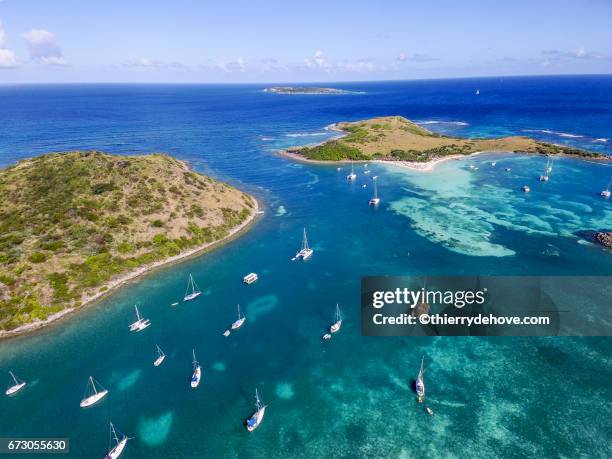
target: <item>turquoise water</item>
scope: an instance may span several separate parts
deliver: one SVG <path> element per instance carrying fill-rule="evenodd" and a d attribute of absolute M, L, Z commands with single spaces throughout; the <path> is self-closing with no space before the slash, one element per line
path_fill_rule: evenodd
<path fill-rule="evenodd" d="M 480 155 L 465 161 L 447 161 L 428 174 L 375 164 L 368 166 L 379 179 L 380 208 L 366 205 L 371 193 L 361 166 L 356 184 L 345 182 L 346 167 L 303 165 L 278 157 L 273 151 L 288 145 L 321 141 L 332 134 L 322 128 L 333 121 L 397 113 L 428 123 L 430 128 L 462 135 L 488 135 L 538 129 L 584 137 L 558 137 L 558 141 L 607 151 L 602 138 L 612 137 L 612 78 L 600 80 L 539 80 L 431 82 L 347 85 L 368 92 L 365 96 L 304 97 L 261 94 L 256 87 L 83 86 L 1 88 L 6 110 L 1 113 L 0 163 L 46 151 L 88 147 L 129 154 L 162 149 L 189 161 L 196 169 L 226 179 L 258 196 L 266 213 L 246 235 L 211 253 L 152 273 L 69 319 L 35 334 L 0 342 L 0 371 L 12 369 L 30 384 L 17 398 L 0 397 L 0 436 L 70 437 L 73 457 L 103 456 L 108 446 L 108 420 L 135 439 L 129 442 L 124 457 L 275 457 L 572 456 L 610 457 L 612 372 L 609 338 L 369 338 L 360 336 L 359 284 L 361 275 L 405 274 L 612 274 L 612 255 L 574 236 L 575 231 L 612 227 L 612 204 L 597 197 L 612 172 L 611 166 L 568 159 L 557 159 L 550 183 L 536 181 L 545 162 L 542 158 L 513 155 Z M 83 411 L 78 405 L 90 373 L 111 392 L 99 406 Z M 437 414 L 430 418 L 416 402 L 410 381 L 415 377 L 424 354 L 428 404 Z M 252 414 L 255 386 L 269 406 L 262 426 L 248 435 L 242 422 Z M 194 302 L 170 308 L 183 294 L 189 272 L 206 293 Z M 289 262 L 300 243 L 304 225 L 315 253 L 307 263 Z M 128 333 L 136 300 L 153 325 L 140 334 Z M 333 319 L 337 301 L 345 319 L 341 332 L 327 343 L 320 338 Z M 189 388 L 193 346 L 203 367 L 203 382 L 196 391 Z M 226 338 L 221 335 L 233 320 L 239 302 L 248 318 L 243 328 Z M 169 355 L 161 367 L 153 367 L 155 343 Z M 261 278 L 251 286 L 241 285 L 242 276 L 254 270 Z M 474 101 L 468 89 L 475 85 L 490 96 Z M 519 187 L 527 182 L 533 191 L 525 196 Z"/>

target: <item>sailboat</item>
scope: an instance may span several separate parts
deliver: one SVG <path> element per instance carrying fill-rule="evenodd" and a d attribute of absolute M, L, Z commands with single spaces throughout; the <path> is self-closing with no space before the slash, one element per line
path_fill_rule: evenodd
<path fill-rule="evenodd" d="M 194 299 L 201 295 L 202 293 L 199 289 L 193 278 L 192 274 L 190 273 L 187 287 L 183 301 L 189 301 Z M 190 291 L 191 289 L 191 293 L 187 293 Z"/>
<path fill-rule="evenodd" d="M 425 387 L 423 377 L 423 365 L 424 357 L 422 357 L 421 365 L 417 379 L 416 384 L 416 390 L 418 398 L 418 402 L 422 404 L 425 393 Z"/>
<path fill-rule="evenodd" d="M 304 228 L 303 235 L 302 247 L 301 248 L 292 259 L 292 261 L 299 259 L 306 260 L 311 257 L 313 253 L 313 249 L 309 248 L 307 238 L 306 232 L 306 228 Z"/>
<path fill-rule="evenodd" d="M 335 333 L 339 331 L 341 327 L 342 323 L 342 319 L 340 313 L 339 306 L 337 303 L 336 308 L 335 323 L 331 325 L 330 330 L 331 333 Z"/>
<path fill-rule="evenodd" d="M 610 188 L 612 184 L 612 177 L 611 177 L 605 190 L 603 190 L 600 194 L 603 198 L 607 199 L 610 198 L 611 195 Z"/>
<path fill-rule="evenodd" d="M 374 187 L 374 192 L 373 196 L 369 201 L 369 205 L 377 206 L 380 202 L 380 198 L 378 197 L 377 188 L 377 180 L 374 179 L 373 181 Z"/>
<path fill-rule="evenodd" d="M 153 364 L 154 364 L 155 367 L 160 366 L 164 360 L 166 356 L 159 346 L 157 345 L 155 345 L 157 354 L 157 357 Z"/>
<path fill-rule="evenodd" d="M 130 331 L 135 332 L 139 332 L 143 330 L 149 326 L 151 324 L 149 319 L 145 319 L 141 317 L 138 307 L 135 305 L 135 309 L 137 320 L 131 324 L 130 323 L 129 329 Z"/>
<path fill-rule="evenodd" d="M 25 381 L 21 380 L 11 371 L 9 371 L 10 377 L 11 375 L 12 382 L 4 393 L 8 396 L 10 396 L 14 395 L 26 386 L 27 384 Z"/>
<path fill-rule="evenodd" d="M 354 181 L 357 177 L 357 176 L 354 171 L 354 165 L 352 160 L 351 163 L 351 173 L 346 176 L 346 179 L 350 181 Z"/>
<path fill-rule="evenodd" d="M 239 303 L 237 307 L 238 311 L 238 319 L 234 322 L 233 322 L 231 326 L 231 330 L 235 330 L 241 327 L 247 318 L 243 315 L 241 315 L 240 307 Z"/>
<path fill-rule="evenodd" d="M 524 185 L 522 188 L 523 191 L 526 192 L 526 193 L 531 191 L 529 186 L 528 185 Z"/>
<path fill-rule="evenodd" d="M 85 392 L 85 397 L 81 400 L 80 405 L 81 408 L 89 407 L 94 405 L 100 401 L 108 394 L 108 390 L 103 387 L 100 383 L 96 381 L 90 376 L 88 380 Z"/>
<path fill-rule="evenodd" d="M 121 440 L 117 434 L 118 432 L 114 426 L 112 422 L 110 422 L 110 429 L 109 448 L 110 448 L 105 457 L 105 459 L 116 459 L 120 457 L 127 443 L 130 438 L 120 432 L 119 433 L 121 436 Z M 113 441 L 115 445 L 111 448 Z"/>
<path fill-rule="evenodd" d="M 265 412 L 267 405 L 263 405 L 259 397 L 257 389 L 256 390 L 256 410 L 250 418 L 246 420 L 246 427 L 249 432 L 251 432 L 257 428 L 260 424 L 264 418 Z"/>
<path fill-rule="evenodd" d="M 480 90 L 478 89 L 476 89 L 475 95 L 480 95 Z"/>
<path fill-rule="evenodd" d="M 547 159 L 546 168 L 545 166 L 544 174 L 540 176 L 539 180 L 543 182 L 547 182 L 549 179 L 549 174 L 551 170 L 552 172 L 552 167 L 550 164 L 550 159 Z"/>
<path fill-rule="evenodd" d="M 197 361 L 195 355 L 195 350 L 193 350 L 193 373 L 191 379 L 191 386 L 192 388 L 196 388 L 200 384 L 201 376 L 201 367 Z"/>

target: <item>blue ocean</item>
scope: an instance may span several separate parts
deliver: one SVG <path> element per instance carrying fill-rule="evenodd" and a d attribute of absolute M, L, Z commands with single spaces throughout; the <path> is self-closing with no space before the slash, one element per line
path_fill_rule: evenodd
<path fill-rule="evenodd" d="M 76 314 L 38 332 L 0 342 L 0 372 L 7 378 L 10 369 L 30 384 L 17 397 L 0 397 L 0 437 L 69 437 L 71 457 L 103 457 L 109 446 L 109 420 L 131 439 L 123 458 L 215 457 L 612 457 L 612 362 L 610 338 L 361 337 L 360 312 L 360 277 L 368 275 L 612 275 L 612 253 L 577 236 L 579 231 L 612 228 L 612 202 L 598 196 L 612 177 L 612 163 L 557 158 L 549 183 L 537 181 L 546 161 L 544 157 L 506 154 L 484 154 L 439 164 L 433 172 L 418 172 L 378 163 L 367 166 L 378 176 L 380 207 L 367 206 L 372 192 L 361 164 L 355 184 L 345 180 L 347 166 L 300 164 L 279 156 L 278 149 L 321 142 L 335 135 L 329 123 L 400 114 L 440 134 L 479 137 L 520 135 L 612 154 L 612 76 L 566 76 L 333 84 L 358 94 L 332 95 L 290 95 L 262 93 L 263 85 L 21 85 L 0 87 L 0 167 L 50 151 L 87 149 L 127 155 L 163 151 L 186 161 L 195 169 L 255 194 L 266 212 L 250 231 L 215 251 L 151 273 Z M 99 406 L 84 410 L 78 406 L 90 374 L 110 392 Z M 436 412 L 431 418 L 416 401 L 412 386 L 423 356 L 428 405 Z M 243 421 L 253 413 L 256 387 L 267 406 L 265 421 L 254 433 L 247 433 Z M 171 307 L 183 295 L 190 272 L 205 294 L 193 302 Z M 289 261 L 299 247 L 305 226 L 315 255 L 304 264 Z M 129 334 L 135 302 L 153 325 L 141 333 Z M 337 303 L 345 319 L 341 331 L 328 342 L 320 338 L 334 318 Z M 199 389 L 189 388 L 193 348 L 204 371 Z M 234 319 L 238 302 L 248 318 L 243 328 L 227 337 L 221 335 Z M 153 367 L 156 343 L 168 356 L 161 367 Z M 257 271 L 260 280 L 249 287 L 241 283 L 242 275 Z M 521 193 L 521 185 L 530 184 L 531 194 Z"/>

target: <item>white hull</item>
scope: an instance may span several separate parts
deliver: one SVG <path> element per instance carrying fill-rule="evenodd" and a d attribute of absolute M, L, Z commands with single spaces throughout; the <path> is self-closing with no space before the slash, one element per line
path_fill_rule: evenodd
<path fill-rule="evenodd" d="M 526 191 L 526 193 L 532 191 L 529 189 L 531 188 L 527 186 L 523 186 L 522 189 L 525 193 Z"/>
<path fill-rule="evenodd" d="M 305 260 L 309 259 L 312 255 L 313 253 L 313 249 L 307 248 L 309 249 L 303 249 L 298 252 L 292 260 L 296 260 L 300 259 Z"/>
<path fill-rule="evenodd" d="M 601 195 L 602 197 L 607 199 L 610 198 L 611 194 L 611 192 L 607 190 L 605 190 L 601 192 Z"/>
<path fill-rule="evenodd" d="M 89 397 L 82 399 L 80 403 L 80 407 L 83 408 L 89 407 L 94 405 L 98 403 L 108 394 L 108 390 L 103 390 Z"/>
<path fill-rule="evenodd" d="M 369 205 L 377 206 L 380 202 L 380 198 L 372 198 L 371 200 L 370 198 Z"/>
<path fill-rule="evenodd" d="M 541 175 L 539 180 L 543 182 L 547 182 L 549 179 L 549 177 L 545 175 L 542 176 Z"/>
<path fill-rule="evenodd" d="M 247 430 L 250 432 L 254 431 L 260 424 L 264 418 L 266 406 L 263 406 L 263 407 L 253 414 L 251 418 L 247 421 Z M 248 422 L 254 419 L 254 422 L 251 426 Z"/>
<path fill-rule="evenodd" d="M 191 383 L 191 387 L 194 388 L 198 387 L 200 383 L 201 379 L 201 367 L 198 365 L 195 370 L 192 376 Z"/>
<path fill-rule="evenodd" d="M 27 383 L 26 382 L 22 382 L 22 383 L 17 384 L 10 387 L 5 392 L 7 396 L 11 396 L 14 395 L 26 386 Z"/>
<path fill-rule="evenodd" d="M 341 327 L 342 323 L 341 319 L 340 321 L 339 321 L 335 323 L 330 327 L 330 331 L 331 333 L 335 333 L 339 331 Z"/>
<path fill-rule="evenodd" d="M 328 333 L 327 333 L 323 335 L 323 339 L 326 340 L 328 340 L 332 338 L 332 335 Z"/>
<path fill-rule="evenodd" d="M 161 355 L 153 362 L 154 366 L 160 366 L 163 362 L 166 356 L 165 355 Z"/>
<path fill-rule="evenodd" d="M 243 278 L 243 283 L 249 285 L 253 283 L 258 280 L 258 275 L 254 273 L 251 273 L 249 274 Z"/>
<path fill-rule="evenodd" d="M 347 178 L 348 181 L 352 181 L 356 180 L 357 176 L 356 174 L 352 173 L 353 174 L 348 174 L 346 178 Z"/>
<path fill-rule="evenodd" d="M 116 446 L 109 451 L 105 457 L 105 459 L 116 459 L 120 457 L 127 443 L 128 439 L 127 437 L 124 437 Z"/>
<path fill-rule="evenodd" d="M 239 319 L 233 323 L 232 322 L 231 329 L 234 330 L 235 330 L 241 327 L 245 321 L 247 319 L 244 317 L 240 319 Z"/>
<path fill-rule="evenodd" d="M 146 319 L 142 319 L 138 321 L 133 323 L 129 326 L 130 331 L 135 332 L 139 332 L 145 329 L 151 325 L 151 324 L 150 320 Z"/>
<path fill-rule="evenodd" d="M 227 337 L 230 336 L 231 333 L 230 330 L 226 330 L 223 332 L 223 336 Z"/>
<path fill-rule="evenodd" d="M 183 301 L 189 301 L 193 300 L 201 295 L 201 292 L 196 292 L 189 294 L 185 296 Z"/>

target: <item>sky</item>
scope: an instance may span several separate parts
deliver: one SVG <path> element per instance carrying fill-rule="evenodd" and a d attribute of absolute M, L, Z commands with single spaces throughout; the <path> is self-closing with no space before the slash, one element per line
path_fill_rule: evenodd
<path fill-rule="evenodd" d="M 0 83 L 133 82 L 164 83 L 234 83 L 359 81 L 515 75 L 588 74 L 612 74 L 612 0 L 433 0 L 423 1 L 403 0 L 251 1 L 161 0 L 109 0 L 92 2 L 80 0 L 0 0 Z"/>

